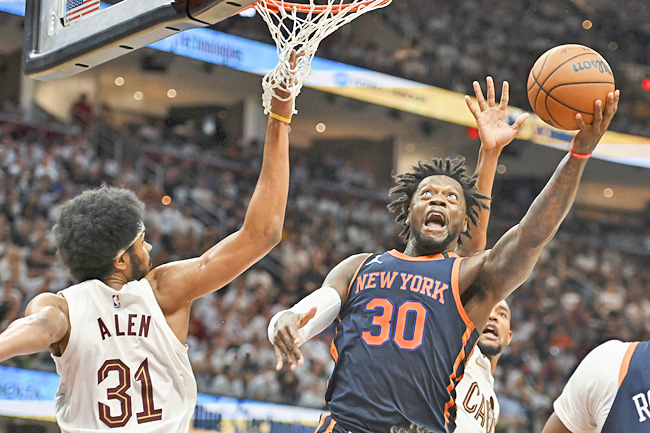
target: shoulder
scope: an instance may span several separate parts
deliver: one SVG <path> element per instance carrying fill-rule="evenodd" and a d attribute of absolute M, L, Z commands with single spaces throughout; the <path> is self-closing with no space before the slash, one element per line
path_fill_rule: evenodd
<path fill-rule="evenodd" d="M 62 295 L 51 293 L 42 293 L 33 298 L 26 307 L 25 312 L 25 316 L 33 314 L 46 307 L 52 307 L 61 311 L 67 318 L 69 315 L 68 304 L 66 299 Z"/>
<path fill-rule="evenodd" d="M 470 257 L 465 258 L 461 258 L 461 262 L 459 272 L 459 290 L 462 296 L 469 288 L 473 288 L 470 293 L 464 297 L 471 298 L 475 296 L 477 292 L 481 290 L 477 283 L 479 274 L 491 252 L 491 250 L 487 250 L 477 253 Z M 489 300 L 491 310 L 492 305 L 496 303 Z"/>
<path fill-rule="evenodd" d="M 491 372 L 491 364 L 489 359 L 481 352 L 480 348 L 476 345 L 467 360 L 465 368 L 465 376 L 481 382 L 482 385 L 487 384 L 486 388 L 493 389 L 493 378 Z"/>
<path fill-rule="evenodd" d="M 358 268 L 373 254 L 369 253 L 361 253 L 350 256 L 338 264 L 333 270 L 337 270 L 343 273 L 349 274 L 350 276 L 355 273 Z"/>
<path fill-rule="evenodd" d="M 352 280 L 361 266 L 372 254 L 368 253 L 361 253 L 348 257 L 333 268 L 328 274 L 325 280 L 324 284 L 334 288 L 341 296 L 344 301 L 347 297 L 347 291 Z"/>
<path fill-rule="evenodd" d="M 43 293 L 31 300 L 27 306 L 25 312 L 25 316 L 31 316 L 46 325 L 47 329 L 51 330 L 55 340 L 49 347 L 49 352 L 56 356 L 61 356 L 66 347 L 70 334 L 70 318 L 67 300 L 61 294 Z"/>
<path fill-rule="evenodd" d="M 572 375 L 559 398 L 555 401 L 554 406 L 555 413 L 564 425 L 577 431 L 584 431 L 602 425 L 618 391 L 618 382 L 620 367 L 626 351 L 630 344 L 616 340 L 611 340 L 593 349 L 583 360 Z"/>
<path fill-rule="evenodd" d="M 373 253 L 360 253 L 351 256 L 347 258 L 344 262 L 348 262 L 352 264 L 356 264 L 357 266 L 361 264 L 367 259 L 373 255 Z"/>
<path fill-rule="evenodd" d="M 462 258 L 461 269 L 462 273 L 466 274 L 466 278 L 471 278 L 472 283 L 477 277 L 479 272 L 489 256 L 492 250 L 484 250 L 473 255 L 469 257 Z"/>
<path fill-rule="evenodd" d="M 616 358 L 619 353 L 622 357 L 625 352 L 631 343 L 618 340 L 610 340 L 606 342 L 601 344 L 592 350 L 585 358 L 586 359 L 590 357 L 598 356 L 601 357 Z"/>
<path fill-rule="evenodd" d="M 626 351 L 631 343 L 614 340 L 610 340 L 596 347 L 585 357 L 576 370 L 575 374 L 584 375 L 592 381 L 601 377 L 605 377 L 614 374 L 618 377 L 620 366 Z M 593 377 L 595 372 L 599 377 Z"/>
<path fill-rule="evenodd" d="M 590 387 L 590 388 L 607 386 L 608 382 L 613 378 L 617 379 L 622 361 L 626 351 L 631 343 L 627 343 L 616 340 L 610 340 L 600 345 L 591 351 L 581 362 L 572 376 L 570 380 Z"/>

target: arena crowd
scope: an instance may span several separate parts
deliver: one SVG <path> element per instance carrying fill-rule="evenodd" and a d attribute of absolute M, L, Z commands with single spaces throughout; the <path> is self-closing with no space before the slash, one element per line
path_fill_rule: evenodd
<path fill-rule="evenodd" d="M 137 138 L 146 142 L 139 157 L 123 163 L 98 150 L 85 135 L 61 133 L 42 128 L 28 128 L 18 122 L 0 122 L 0 331 L 21 315 L 30 299 L 45 291 L 55 292 L 70 285 L 69 277 L 55 257 L 51 228 L 61 203 L 86 189 L 106 184 L 126 187 L 136 191 L 146 204 L 147 239 L 153 245 L 152 258 L 154 265 L 201 254 L 206 248 L 239 227 L 262 160 L 260 144 L 224 142 L 218 150 L 205 150 L 186 137 L 143 129 Z M 276 371 L 274 353 L 265 333 L 270 317 L 319 287 L 327 271 L 350 254 L 402 247 L 397 225 L 387 210 L 387 189 L 375 187 L 376 180 L 335 156 L 313 161 L 306 152 L 292 151 L 291 189 L 283 239 L 268 257 L 225 288 L 194 303 L 187 344 L 200 392 L 322 409 L 326 382 L 334 364 L 328 351 L 334 329 L 328 330 L 303 347 L 307 363 L 295 371 Z M 539 432 L 569 374 L 588 351 L 606 339 L 640 340 L 650 338 L 650 300 L 645 289 L 650 286 L 650 232 L 645 214 L 634 219 L 611 212 L 598 219 L 584 217 L 573 211 L 552 244 L 546 249 L 533 275 L 510 299 L 514 339 L 495 372 L 502 413 L 498 432 Z M 514 188 L 507 199 L 496 192 L 489 239 L 497 239 L 527 208 L 534 195 Z M 47 353 L 14 359 L 8 365 L 53 371 L 54 365 Z M 166 194 L 172 199 L 168 206 L 162 203 Z"/>
<path fill-rule="evenodd" d="M 374 11 L 327 37 L 318 48 L 318 56 L 472 95 L 472 82 L 491 74 L 496 82 L 509 81 L 511 85 L 511 105 L 530 111 L 526 90 L 528 75 L 535 61 L 548 49 L 562 44 L 583 44 L 599 52 L 613 68 L 616 84 L 626 101 L 619 109 L 610 129 L 636 135 L 650 136 L 650 91 L 643 91 L 641 84 L 643 78 L 650 78 L 650 46 L 647 42 L 649 37 L 650 9 L 644 0 L 627 0 L 623 2 L 550 0 L 542 2 L 460 0 L 456 2 L 437 0 L 395 0 L 387 7 Z M 214 26 L 218 30 L 273 44 L 263 20 L 259 16 L 252 18 L 233 17 Z M 371 21 L 366 27 L 362 20 Z"/>

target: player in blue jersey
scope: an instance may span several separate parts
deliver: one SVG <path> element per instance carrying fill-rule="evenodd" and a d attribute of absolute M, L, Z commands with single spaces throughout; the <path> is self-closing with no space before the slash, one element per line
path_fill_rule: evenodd
<path fill-rule="evenodd" d="M 561 395 L 554 403 L 554 411 L 541 433 L 644 433 L 650 431 L 650 372 L 647 367 L 650 357 L 650 341 L 629 343 L 613 340 L 597 347 L 585 357 L 571 377 Z"/>
<path fill-rule="evenodd" d="M 331 413 L 321 419 L 318 432 L 387 433 L 391 428 L 406 429 L 413 425 L 440 433 L 455 430 L 455 386 L 462 377 L 465 360 L 487 322 L 493 306 L 506 297 L 528 278 L 543 248 L 552 238 L 572 205 L 586 161 L 609 125 L 617 109 L 619 91 L 609 94 L 606 101 L 596 101 L 594 121 L 588 126 L 578 114 L 580 130 L 571 143 L 569 152 L 519 224 L 512 228 L 489 250 L 463 259 L 453 250 L 475 222 L 482 197 L 476 193 L 476 178 L 468 173 L 462 157 L 421 162 L 411 172 L 396 176 L 396 185 L 390 192 L 398 197 L 388 207 L 397 213 L 397 222 L 402 223 L 407 245 L 403 252 L 392 250 L 384 253 L 355 255 L 338 264 L 327 276 L 322 287 L 288 310 L 277 314 L 269 325 L 269 337 L 275 346 L 279 368 L 284 355 L 293 369 L 303 361 L 299 345 L 327 327 L 337 316 L 339 320 L 332 346 L 332 354 L 336 362 L 326 393 L 326 402 Z M 482 141 L 501 142 L 523 123 L 521 116 L 512 127 L 504 122 L 508 95 L 505 91 L 498 107 L 489 90 L 487 101 L 475 85 L 478 108 L 467 98 L 469 108 L 476 119 Z M 487 123 L 490 114 L 501 111 L 503 116 Z"/>

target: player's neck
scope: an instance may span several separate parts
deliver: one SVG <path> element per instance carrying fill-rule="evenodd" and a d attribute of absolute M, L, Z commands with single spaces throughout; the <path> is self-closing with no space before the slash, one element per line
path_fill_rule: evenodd
<path fill-rule="evenodd" d="M 433 248 L 429 246 L 423 246 L 419 244 L 413 240 L 409 240 L 404 250 L 404 254 L 411 257 L 431 256 L 449 251 L 448 245 L 446 246 L 441 246 L 438 248 Z"/>
<path fill-rule="evenodd" d="M 491 374 L 493 375 L 496 369 L 496 367 L 498 363 L 499 357 L 500 359 L 501 354 L 497 354 L 499 355 L 484 355 L 489 359 L 491 366 Z"/>
<path fill-rule="evenodd" d="M 107 277 L 102 280 L 103 283 L 117 291 L 121 290 L 123 286 L 129 282 L 125 275 L 121 273 L 117 272 L 113 272 Z"/>

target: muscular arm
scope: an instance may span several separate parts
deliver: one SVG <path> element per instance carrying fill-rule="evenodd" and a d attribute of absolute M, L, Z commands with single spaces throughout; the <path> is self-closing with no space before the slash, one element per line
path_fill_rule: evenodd
<path fill-rule="evenodd" d="M 13 322 L 9 326 L 0 336 L 0 362 L 16 356 L 36 353 L 46 349 L 62 340 L 69 331 L 69 324 L 67 314 L 61 307 L 62 298 L 50 293 L 37 296 L 29 303 L 26 309 L 26 316 Z"/>
<path fill-rule="evenodd" d="M 462 263 L 460 279 L 461 292 L 473 284 L 479 293 L 467 303 L 469 316 L 479 328 L 486 323 L 492 308 L 496 303 L 505 298 L 528 278 L 539 257 L 543 247 L 552 239 L 573 203 L 587 159 L 581 159 L 568 155 L 563 159 L 549 181 L 519 224 L 507 232 L 495 245 L 489 253 L 469 258 Z M 571 150 L 579 154 L 590 154 L 606 130 L 616 110 L 618 102 L 618 92 L 609 95 L 604 114 L 600 100 L 595 103 L 596 117 L 591 125 L 586 125 L 579 115 L 580 132 L 572 139 Z"/>
<path fill-rule="evenodd" d="M 289 125 L 282 121 L 269 117 L 267 127 L 262 166 L 258 181 L 248 207 L 241 229 L 225 238 L 198 258 L 167 264 L 152 271 L 147 277 L 155 291 L 159 303 L 172 327 L 176 328 L 170 315 L 182 311 L 183 320 L 178 320 L 179 326 L 187 326 L 185 317 L 193 300 L 219 289 L 226 285 L 267 254 L 281 239 L 289 186 Z M 291 119 L 293 111 L 293 98 L 283 101 L 273 98 L 272 103 L 272 112 L 280 116 Z M 176 333 L 181 337 L 184 330 Z"/>
<path fill-rule="evenodd" d="M 147 278 L 154 278 L 159 293 L 163 298 L 158 300 L 163 310 L 181 305 L 221 288 L 262 258 L 280 241 L 281 237 L 288 192 L 289 174 L 288 125 L 280 121 L 269 118 L 262 167 L 257 185 L 253 194 L 241 229 L 225 238 L 198 258 L 163 265 L 152 272 Z"/>
<path fill-rule="evenodd" d="M 481 142 L 476 170 L 478 176 L 476 184 L 478 193 L 491 199 L 494 180 L 499 157 L 503 148 L 509 144 L 517 135 L 528 115 L 527 113 L 520 115 L 512 126 L 506 122 L 506 110 L 509 99 L 509 86 L 507 80 L 502 84 L 501 101 L 497 107 L 495 100 L 495 89 L 492 77 L 487 77 L 487 101 L 483 96 L 479 83 L 475 81 L 473 84 L 479 110 L 475 107 L 469 96 L 465 97 L 467 105 L 476 120 Z M 473 227 L 471 231 L 471 238 L 463 238 L 462 244 L 458 245 L 455 252 L 461 256 L 468 257 L 485 249 L 487 238 L 487 229 L 490 216 L 490 207 L 479 209 L 477 226 Z"/>
<path fill-rule="evenodd" d="M 479 193 L 487 197 L 491 198 L 496 169 L 501 149 L 495 150 L 487 150 L 481 145 L 476 171 L 478 175 L 476 186 Z M 457 246 L 455 252 L 462 257 L 468 257 L 485 249 L 487 241 L 487 231 L 490 215 L 490 207 L 486 208 L 481 208 L 478 213 L 478 221 L 476 226 L 471 229 L 471 238 L 463 238 L 462 243 Z M 491 202 L 487 206 L 491 206 Z"/>

